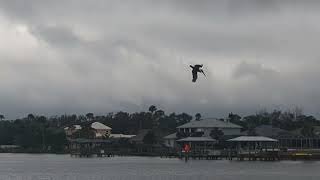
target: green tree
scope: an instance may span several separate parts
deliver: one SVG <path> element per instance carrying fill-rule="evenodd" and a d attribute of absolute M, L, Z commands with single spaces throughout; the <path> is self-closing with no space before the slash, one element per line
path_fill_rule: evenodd
<path fill-rule="evenodd" d="M 176 115 L 177 125 L 181 125 L 187 123 L 191 121 L 193 117 L 190 115 L 186 113 L 184 113 Z"/>
<path fill-rule="evenodd" d="M 129 113 L 120 111 L 115 114 L 114 117 L 111 122 L 112 126 L 113 129 L 112 129 L 114 133 L 130 133 L 130 130 L 132 125 L 130 119 L 131 121 L 130 115 Z"/>
<path fill-rule="evenodd" d="M 51 147 L 51 151 L 56 152 L 61 152 L 63 151 L 65 146 L 67 142 L 66 136 L 64 131 L 63 129 L 55 128 L 51 128 L 53 127 L 46 129 L 46 135 L 45 140 L 46 138 L 46 146 L 50 146 Z"/>
<path fill-rule="evenodd" d="M 301 130 L 301 134 L 304 136 L 308 137 L 312 137 L 315 136 L 314 131 L 314 127 L 310 124 L 305 124 Z"/>
<path fill-rule="evenodd" d="M 211 129 L 210 136 L 210 137 L 214 138 L 212 139 L 220 140 L 224 135 L 223 131 L 220 129 L 216 127 L 216 129 L 215 127 L 212 131 Z"/>
<path fill-rule="evenodd" d="M 95 137 L 95 133 L 93 129 L 92 130 L 91 125 L 88 121 L 87 123 L 82 124 L 82 128 L 79 132 L 81 138 L 92 139 Z"/>
<path fill-rule="evenodd" d="M 0 120 L 6 119 L 4 118 L 6 117 L 2 114 L 0 114 Z"/>
<path fill-rule="evenodd" d="M 201 114 L 200 113 L 196 113 L 195 118 L 196 121 L 199 121 L 201 118 Z"/>
<path fill-rule="evenodd" d="M 155 105 L 151 105 L 149 108 L 149 112 L 151 112 L 153 114 L 157 109 Z"/>
<path fill-rule="evenodd" d="M 156 138 L 155 134 L 151 131 L 150 131 L 144 136 L 143 141 L 143 143 L 146 144 L 155 144 L 156 142 Z"/>
<path fill-rule="evenodd" d="M 230 114 L 229 112 L 228 119 L 231 123 L 232 123 L 236 124 L 240 126 L 245 130 L 247 129 L 247 125 L 246 121 L 242 121 L 241 118 L 242 117 L 237 114 L 233 114 L 232 111 Z"/>
<path fill-rule="evenodd" d="M 88 113 L 87 112 L 86 117 L 88 120 L 88 121 L 92 121 L 94 117 L 94 114 L 92 113 Z"/>
<path fill-rule="evenodd" d="M 12 144 L 13 142 L 13 137 L 15 133 L 14 128 L 14 124 L 12 122 L 8 121 L 0 121 L 0 144 Z"/>
<path fill-rule="evenodd" d="M 27 117 L 28 120 L 34 120 L 35 118 L 36 117 L 32 114 L 28 114 Z"/>

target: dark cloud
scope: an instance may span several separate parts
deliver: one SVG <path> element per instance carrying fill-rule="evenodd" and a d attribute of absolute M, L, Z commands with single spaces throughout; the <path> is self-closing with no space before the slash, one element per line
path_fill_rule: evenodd
<path fill-rule="evenodd" d="M 319 116 L 316 107 L 320 106 L 320 87 L 317 83 L 320 53 L 318 47 L 320 27 L 318 21 L 320 4 L 316 1 L 266 1 L 262 0 L 218 1 L 101 1 L 70 0 L 66 1 L 48 1 L 38 0 L 22 1 L 14 0 L 10 1 L 0 0 L 0 32 L 2 39 L 0 46 L 0 80 L 3 85 L 0 91 L 0 111 L 12 118 L 29 112 L 50 114 L 61 113 L 83 113 L 89 111 L 100 113 L 119 110 L 134 111 L 145 110 L 152 103 L 168 111 L 202 112 L 205 116 L 220 117 L 231 111 L 245 114 L 254 112 L 260 108 L 289 108 L 296 105 L 304 107 L 305 112 Z M 191 83 L 191 75 L 189 67 L 190 63 L 204 63 L 208 77 L 200 77 L 196 84 Z"/>

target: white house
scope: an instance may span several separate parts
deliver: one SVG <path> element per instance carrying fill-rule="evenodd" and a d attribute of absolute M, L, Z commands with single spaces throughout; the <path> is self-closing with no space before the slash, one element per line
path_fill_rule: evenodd
<path fill-rule="evenodd" d="M 163 137 L 164 143 L 165 146 L 170 147 L 176 147 L 178 141 L 177 133 L 179 133 L 180 132 L 192 135 L 192 133 L 202 132 L 203 133 L 201 138 L 197 138 L 197 143 L 198 143 L 202 140 L 206 143 L 209 137 L 210 141 L 216 141 L 210 137 L 210 132 L 216 128 L 217 128 L 222 131 L 224 135 L 229 136 L 238 136 L 242 135 L 241 130 L 242 127 L 238 125 L 229 122 L 218 120 L 219 119 L 207 118 L 209 119 L 204 119 L 197 121 L 192 121 L 190 122 L 177 127 L 177 132 Z"/>
<path fill-rule="evenodd" d="M 212 130 L 216 128 L 220 129 L 224 134 L 224 135 L 231 136 L 241 135 L 241 126 L 234 124 L 230 122 L 222 121 L 217 119 L 211 118 L 207 118 L 209 119 L 204 119 L 197 121 L 192 121 L 188 123 L 182 125 L 178 127 L 177 126 L 177 131 L 179 132 L 192 133 L 197 132 L 201 132 L 205 133 L 202 135 L 205 137 L 209 137 Z"/>
<path fill-rule="evenodd" d="M 95 138 L 98 138 L 109 137 L 111 133 L 112 128 L 109 127 L 99 122 L 95 122 L 91 124 L 91 128 L 94 129 L 95 133 Z"/>
<path fill-rule="evenodd" d="M 64 130 L 66 134 L 68 137 L 71 136 L 76 132 L 82 129 L 83 128 L 79 125 L 74 125 L 70 127 L 65 127 Z"/>

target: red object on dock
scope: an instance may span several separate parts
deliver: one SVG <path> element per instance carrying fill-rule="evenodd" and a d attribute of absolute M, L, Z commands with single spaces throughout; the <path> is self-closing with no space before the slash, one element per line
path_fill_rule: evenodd
<path fill-rule="evenodd" d="M 184 151 L 188 153 L 190 150 L 190 145 L 189 144 L 185 144 L 184 147 Z"/>

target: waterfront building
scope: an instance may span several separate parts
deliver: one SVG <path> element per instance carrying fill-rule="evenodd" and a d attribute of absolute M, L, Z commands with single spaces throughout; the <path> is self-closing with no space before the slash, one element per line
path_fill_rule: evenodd
<path fill-rule="evenodd" d="M 146 134 L 150 131 L 152 130 L 149 129 L 143 129 L 139 131 L 134 137 L 130 138 L 129 142 L 135 144 L 143 144 L 143 140 Z"/>
<path fill-rule="evenodd" d="M 177 145 L 178 143 L 182 151 L 185 144 L 188 144 L 193 155 L 200 154 L 214 154 L 214 146 L 217 142 L 218 141 L 210 137 L 186 137 L 188 138 L 183 138 L 176 141 Z"/>
<path fill-rule="evenodd" d="M 164 142 L 163 144 L 167 147 L 173 148 L 177 148 L 179 146 L 181 149 L 181 144 L 187 142 L 186 140 L 190 140 L 194 137 L 197 141 L 191 141 L 187 143 L 195 144 L 199 145 L 200 144 L 206 144 L 210 139 L 210 143 L 213 144 L 212 142 L 217 143 L 221 140 L 228 138 L 236 137 L 242 135 L 241 131 L 242 127 L 238 125 L 232 123 L 228 121 L 225 121 L 213 118 L 208 118 L 206 119 L 202 119 L 198 121 L 192 121 L 190 122 L 177 127 L 177 132 L 163 137 Z M 213 131 L 217 131 L 217 130 L 221 132 L 221 139 L 215 139 L 210 136 L 211 132 Z M 188 139 L 188 137 L 191 137 L 191 139 Z"/>
<path fill-rule="evenodd" d="M 263 136 L 273 138 L 278 138 L 276 137 L 284 135 L 288 135 L 292 134 L 288 131 L 277 127 L 273 127 L 272 125 L 262 125 L 255 127 L 253 130 L 253 134 L 256 136 Z M 243 134 L 245 135 L 249 135 L 249 131 L 244 131 Z"/>
<path fill-rule="evenodd" d="M 121 139 L 121 138 L 128 139 L 135 137 L 137 135 L 133 135 L 119 134 L 110 134 L 109 138 L 110 136 L 110 138 Z"/>
<path fill-rule="evenodd" d="M 102 138 L 109 137 L 111 133 L 112 128 L 109 127 L 99 122 L 95 122 L 91 124 L 91 128 L 94 130 L 95 134 L 95 138 Z"/>
<path fill-rule="evenodd" d="M 163 142 L 166 147 L 168 147 L 172 148 L 176 147 L 176 141 L 178 138 L 177 139 L 177 134 L 176 132 L 171 134 L 170 134 L 164 137 L 163 138 L 164 142 Z"/>
<path fill-rule="evenodd" d="M 67 137 L 71 137 L 73 135 L 77 132 L 81 130 L 83 128 L 79 125 L 73 125 L 69 127 L 65 127 L 64 130 Z"/>
<path fill-rule="evenodd" d="M 320 149 L 320 130 L 319 126 L 314 126 L 312 135 L 306 135 L 302 133 L 302 128 L 297 129 L 292 131 L 283 130 L 283 129 L 276 127 L 271 126 L 273 125 L 262 125 L 257 127 L 253 129 L 253 131 L 256 136 L 263 136 L 271 138 L 278 140 L 278 144 L 281 149 L 294 149 L 292 150 L 299 149 Z M 247 135 L 249 131 L 245 131 L 244 134 Z"/>
<path fill-rule="evenodd" d="M 222 131 L 224 135 L 229 136 L 238 136 L 242 135 L 241 132 L 242 127 L 238 125 L 232 123 L 228 121 L 219 120 L 214 118 L 206 118 L 208 119 L 204 119 L 197 121 L 192 121 L 190 122 L 177 127 L 177 132 L 190 134 L 190 136 L 194 133 L 200 133 L 205 137 L 209 137 L 212 130 L 216 129 L 216 128 Z"/>

